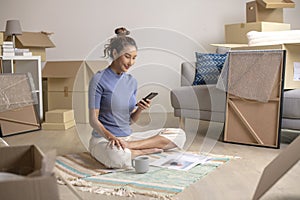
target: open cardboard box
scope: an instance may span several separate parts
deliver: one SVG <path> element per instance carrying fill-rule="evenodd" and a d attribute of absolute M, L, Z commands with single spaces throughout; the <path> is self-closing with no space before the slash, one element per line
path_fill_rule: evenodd
<path fill-rule="evenodd" d="M 255 0 L 264 7 L 268 9 L 283 8 L 295 8 L 295 3 L 293 1 L 289 0 Z"/>
<path fill-rule="evenodd" d="M 246 2 L 246 19 L 247 23 L 254 22 L 259 22 L 263 21 L 268 22 L 274 22 L 283 23 L 283 8 L 269 9 L 266 8 L 260 4 L 256 1 Z"/>
<path fill-rule="evenodd" d="M 20 35 L 16 35 L 15 44 L 16 48 L 24 48 L 29 49 L 32 53 L 33 56 L 41 56 L 41 61 L 46 61 L 46 48 L 51 48 L 56 47 L 50 39 L 47 33 L 43 32 L 24 32 Z"/>
<path fill-rule="evenodd" d="M 6 172 L 24 176 L 20 178 L 13 180 L 12 179 L 0 180 L 0 195 L 1 199 L 10 200 L 59 200 L 59 196 L 58 192 L 57 181 L 53 173 L 42 173 L 40 174 L 35 172 L 41 172 L 45 166 L 43 162 L 44 155 L 37 146 L 33 145 L 27 145 L 23 146 L 9 146 L 0 148 L 0 172 Z M 36 173 L 36 175 L 32 176 L 27 175 Z"/>
<path fill-rule="evenodd" d="M 293 1 L 289 0 L 258 0 L 254 1 L 248 2 L 246 4 L 246 14 L 247 22 L 258 22 L 262 21 L 269 22 L 276 22 L 283 23 L 284 18 L 283 17 L 283 8 L 293 8 L 295 7 L 295 3 Z"/>

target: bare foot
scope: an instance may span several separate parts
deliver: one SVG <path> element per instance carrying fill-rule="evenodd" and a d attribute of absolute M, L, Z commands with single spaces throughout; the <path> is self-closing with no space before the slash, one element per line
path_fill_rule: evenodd
<path fill-rule="evenodd" d="M 141 155 L 144 155 L 156 153 L 162 153 L 163 151 L 163 149 L 156 148 L 152 148 L 150 149 L 135 150 L 131 150 L 132 154 L 132 158 L 134 158 Z"/>

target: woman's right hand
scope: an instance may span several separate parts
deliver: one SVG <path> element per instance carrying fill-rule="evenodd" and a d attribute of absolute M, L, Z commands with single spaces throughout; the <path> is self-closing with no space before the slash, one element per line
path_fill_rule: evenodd
<path fill-rule="evenodd" d="M 144 110 L 150 108 L 151 100 L 146 99 L 148 100 L 141 99 L 143 100 L 140 100 L 137 104 L 137 105 L 140 110 Z"/>

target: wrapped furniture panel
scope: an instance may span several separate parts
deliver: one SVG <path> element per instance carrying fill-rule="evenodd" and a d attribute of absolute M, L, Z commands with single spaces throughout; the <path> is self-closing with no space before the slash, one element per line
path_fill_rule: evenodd
<path fill-rule="evenodd" d="M 281 106 L 284 67 L 285 51 L 279 50 L 266 50 L 252 51 L 246 50 L 244 51 L 233 51 L 229 52 L 227 66 L 224 66 L 221 76 L 223 88 L 227 91 L 225 126 L 224 133 L 224 141 L 229 142 L 269 147 L 278 148 L 280 144 Z M 217 86 L 220 87 L 220 81 Z"/>
<path fill-rule="evenodd" d="M 32 79 L 30 74 L 18 74 L 1 74 L 0 77 L 0 136 L 7 136 L 15 134 L 22 133 L 30 131 L 39 130 L 40 128 L 40 123 L 36 108 L 38 102 L 37 97 Z"/>

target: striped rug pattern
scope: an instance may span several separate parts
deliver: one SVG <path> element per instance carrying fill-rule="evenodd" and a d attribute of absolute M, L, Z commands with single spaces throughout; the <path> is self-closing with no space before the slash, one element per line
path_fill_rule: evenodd
<path fill-rule="evenodd" d="M 195 167 L 187 171 L 181 171 L 151 166 L 149 172 L 142 174 L 136 174 L 133 169 L 127 170 L 117 170 L 107 169 L 100 163 L 91 157 L 89 153 L 85 152 L 84 153 L 72 154 L 57 157 L 56 162 L 56 172 L 68 180 L 79 190 L 102 194 L 124 196 L 144 195 L 160 199 L 172 199 L 172 197 L 181 192 L 191 184 L 199 180 L 203 177 L 231 159 L 231 156 L 215 155 L 209 154 L 210 160 L 206 163 Z M 160 154 L 156 154 L 150 155 L 150 159 L 153 160 L 170 155 L 175 152 L 164 152 Z"/>

